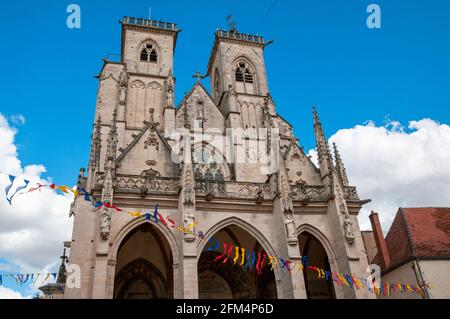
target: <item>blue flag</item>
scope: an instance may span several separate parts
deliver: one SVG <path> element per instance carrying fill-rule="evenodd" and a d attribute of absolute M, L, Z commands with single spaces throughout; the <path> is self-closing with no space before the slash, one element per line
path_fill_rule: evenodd
<path fill-rule="evenodd" d="M 14 181 L 16 177 L 12 175 L 9 175 L 10 183 L 10 185 L 6 186 L 5 191 L 5 195 L 8 201 L 9 201 L 8 198 L 8 193 L 11 188 L 13 185 Z"/>
<path fill-rule="evenodd" d="M 10 199 L 7 198 L 8 201 L 11 206 L 12 204 L 12 200 L 15 195 L 21 190 L 26 188 L 28 185 L 30 181 L 26 180 L 24 180 L 25 184 L 26 185 L 17 188 L 16 190 L 10 198 Z M 12 184 L 11 185 L 12 187 Z"/>

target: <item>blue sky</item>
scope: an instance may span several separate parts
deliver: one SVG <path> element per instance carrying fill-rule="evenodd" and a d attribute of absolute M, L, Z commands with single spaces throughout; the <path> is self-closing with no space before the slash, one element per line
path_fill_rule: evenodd
<path fill-rule="evenodd" d="M 176 97 L 178 102 L 195 81 L 191 76 L 195 71 L 205 72 L 213 40 L 213 33 L 216 28 L 227 28 L 226 17 L 231 12 L 240 32 L 256 33 L 274 41 L 265 51 L 269 86 L 276 103 L 278 112 L 295 126 L 295 133 L 307 150 L 314 146 L 311 113 L 311 105 L 317 104 L 328 137 L 341 128 L 352 127 L 369 119 L 381 124 L 387 116 L 402 123 L 427 117 L 443 122 L 449 121 L 450 83 L 450 20 L 448 16 L 450 3 L 444 0 L 418 1 L 376 1 L 382 8 L 382 29 L 370 30 L 366 25 L 366 6 L 372 2 L 357 0 L 288 1 L 284 0 L 229 1 L 73 1 L 81 6 L 81 29 L 68 29 L 65 24 L 68 1 L 17 1 L 3 3 L 0 15 L 3 33 L 0 57 L 3 62 L 3 75 L 0 82 L 3 91 L 0 112 L 6 115 L 21 113 L 27 120 L 17 137 L 20 156 L 24 164 L 37 162 L 46 165 L 49 176 L 61 183 L 74 183 L 79 167 L 86 167 L 97 86 L 95 76 L 102 66 L 101 58 L 111 53 L 120 53 L 120 26 L 118 21 L 123 15 L 148 17 L 148 8 L 152 7 L 152 18 L 175 22 L 182 28 L 175 53 Z"/>

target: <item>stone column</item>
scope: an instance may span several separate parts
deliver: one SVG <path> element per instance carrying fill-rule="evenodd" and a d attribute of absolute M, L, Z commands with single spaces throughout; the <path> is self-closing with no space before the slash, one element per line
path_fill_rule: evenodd
<path fill-rule="evenodd" d="M 197 256 L 197 254 L 195 242 L 184 242 L 183 247 L 183 299 L 199 299 L 198 282 Z"/>
<path fill-rule="evenodd" d="M 108 241 L 99 240 L 96 253 L 95 264 L 93 281 L 93 285 L 92 298 L 95 299 L 103 299 L 107 298 L 107 292 L 108 270 Z"/>

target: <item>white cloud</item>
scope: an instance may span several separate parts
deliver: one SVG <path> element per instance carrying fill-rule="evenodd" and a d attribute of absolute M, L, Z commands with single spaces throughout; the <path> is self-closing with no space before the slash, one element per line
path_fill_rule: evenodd
<path fill-rule="evenodd" d="M 23 273 L 40 272 L 52 266 L 54 272 L 63 248 L 63 241 L 70 239 L 73 220 L 68 217 L 71 197 L 58 195 L 48 189 L 14 197 L 13 206 L 9 205 L 4 196 L 4 189 L 10 183 L 6 174 L 0 174 L 0 257 L 19 269 L 17 270 Z M 38 182 L 48 185 L 49 181 L 43 180 L 40 176 L 47 169 L 42 165 L 30 165 L 23 167 L 17 153 L 17 148 L 14 143 L 14 137 L 17 132 L 14 128 L 10 127 L 6 118 L 0 113 L 0 172 L 15 175 L 30 180 L 30 186 Z"/>
<path fill-rule="evenodd" d="M 0 299 L 29 299 L 32 297 L 28 296 L 24 296 L 20 293 L 6 287 L 0 286 Z"/>
<path fill-rule="evenodd" d="M 364 206 L 359 217 L 360 224 L 362 229 L 370 229 L 370 222 L 368 216 L 371 210 L 378 211 L 384 232 L 388 230 L 399 207 L 421 207 L 450 206 L 450 127 L 444 124 L 440 124 L 430 119 L 424 119 L 417 121 L 411 121 L 406 129 L 398 121 L 390 121 L 383 126 L 377 126 L 372 122 L 368 122 L 364 125 L 358 125 L 352 128 L 340 130 L 328 140 L 336 143 L 343 159 L 351 185 L 356 185 L 361 199 L 371 198 L 372 202 Z M 311 150 L 309 154 L 316 158 L 315 151 Z"/>

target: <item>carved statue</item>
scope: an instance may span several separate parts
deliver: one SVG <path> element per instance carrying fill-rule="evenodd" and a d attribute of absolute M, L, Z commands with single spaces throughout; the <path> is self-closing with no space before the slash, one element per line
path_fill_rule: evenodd
<path fill-rule="evenodd" d="M 289 213 L 285 214 L 285 223 L 287 235 L 288 239 L 296 239 L 296 234 L 294 220 L 292 214 L 293 213 Z"/>
<path fill-rule="evenodd" d="M 105 202 L 109 203 L 112 201 L 112 197 L 113 183 L 111 175 L 107 171 L 108 175 L 107 174 L 106 178 L 103 185 L 102 196 L 102 201 Z"/>
<path fill-rule="evenodd" d="M 122 86 L 121 84 L 120 90 L 120 94 L 119 103 L 122 104 L 126 104 L 127 94 L 127 85 L 123 84 Z"/>
<path fill-rule="evenodd" d="M 169 108 L 173 108 L 174 106 L 174 79 L 171 71 L 167 80 L 167 107 Z"/>
<path fill-rule="evenodd" d="M 186 208 L 186 212 L 184 220 L 184 226 L 186 230 L 189 230 L 189 232 L 193 232 L 195 229 L 195 217 L 193 213 L 190 205 L 189 204 Z"/>
<path fill-rule="evenodd" d="M 340 211 L 341 213 L 344 217 L 343 222 L 344 234 L 347 241 L 351 244 L 355 241 L 355 237 L 353 228 L 353 224 L 351 221 L 350 216 L 348 212 L 344 203 L 340 203 Z"/>
<path fill-rule="evenodd" d="M 127 97 L 128 79 L 128 75 L 126 71 L 123 71 L 120 75 L 119 81 L 120 85 L 119 103 L 122 104 L 126 104 Z"/>
<path fill-rule="evenodd" d="M 351 244 L 354 243 L 355 239 L 353 227 L 353 223 L 352 223 L 348 214 L 347 213 L 344 217 L 344 231 L 346 240 Z"/>
<path fill-rule="evenodd" d="M 109 208 L 104 207 L 101 216 L 101 221 L 100 230 L 101 236 L 103 240 L 107 240 L 109 236 L 111 224 L 111 215 L 108 209 Z"/>
<path fill-rule="evenodd" d="M 198 117 L 204 119 L 205 117 L 204 102 L 201 100 L 200 99 L 197 103 L 197 105 Z"/>

